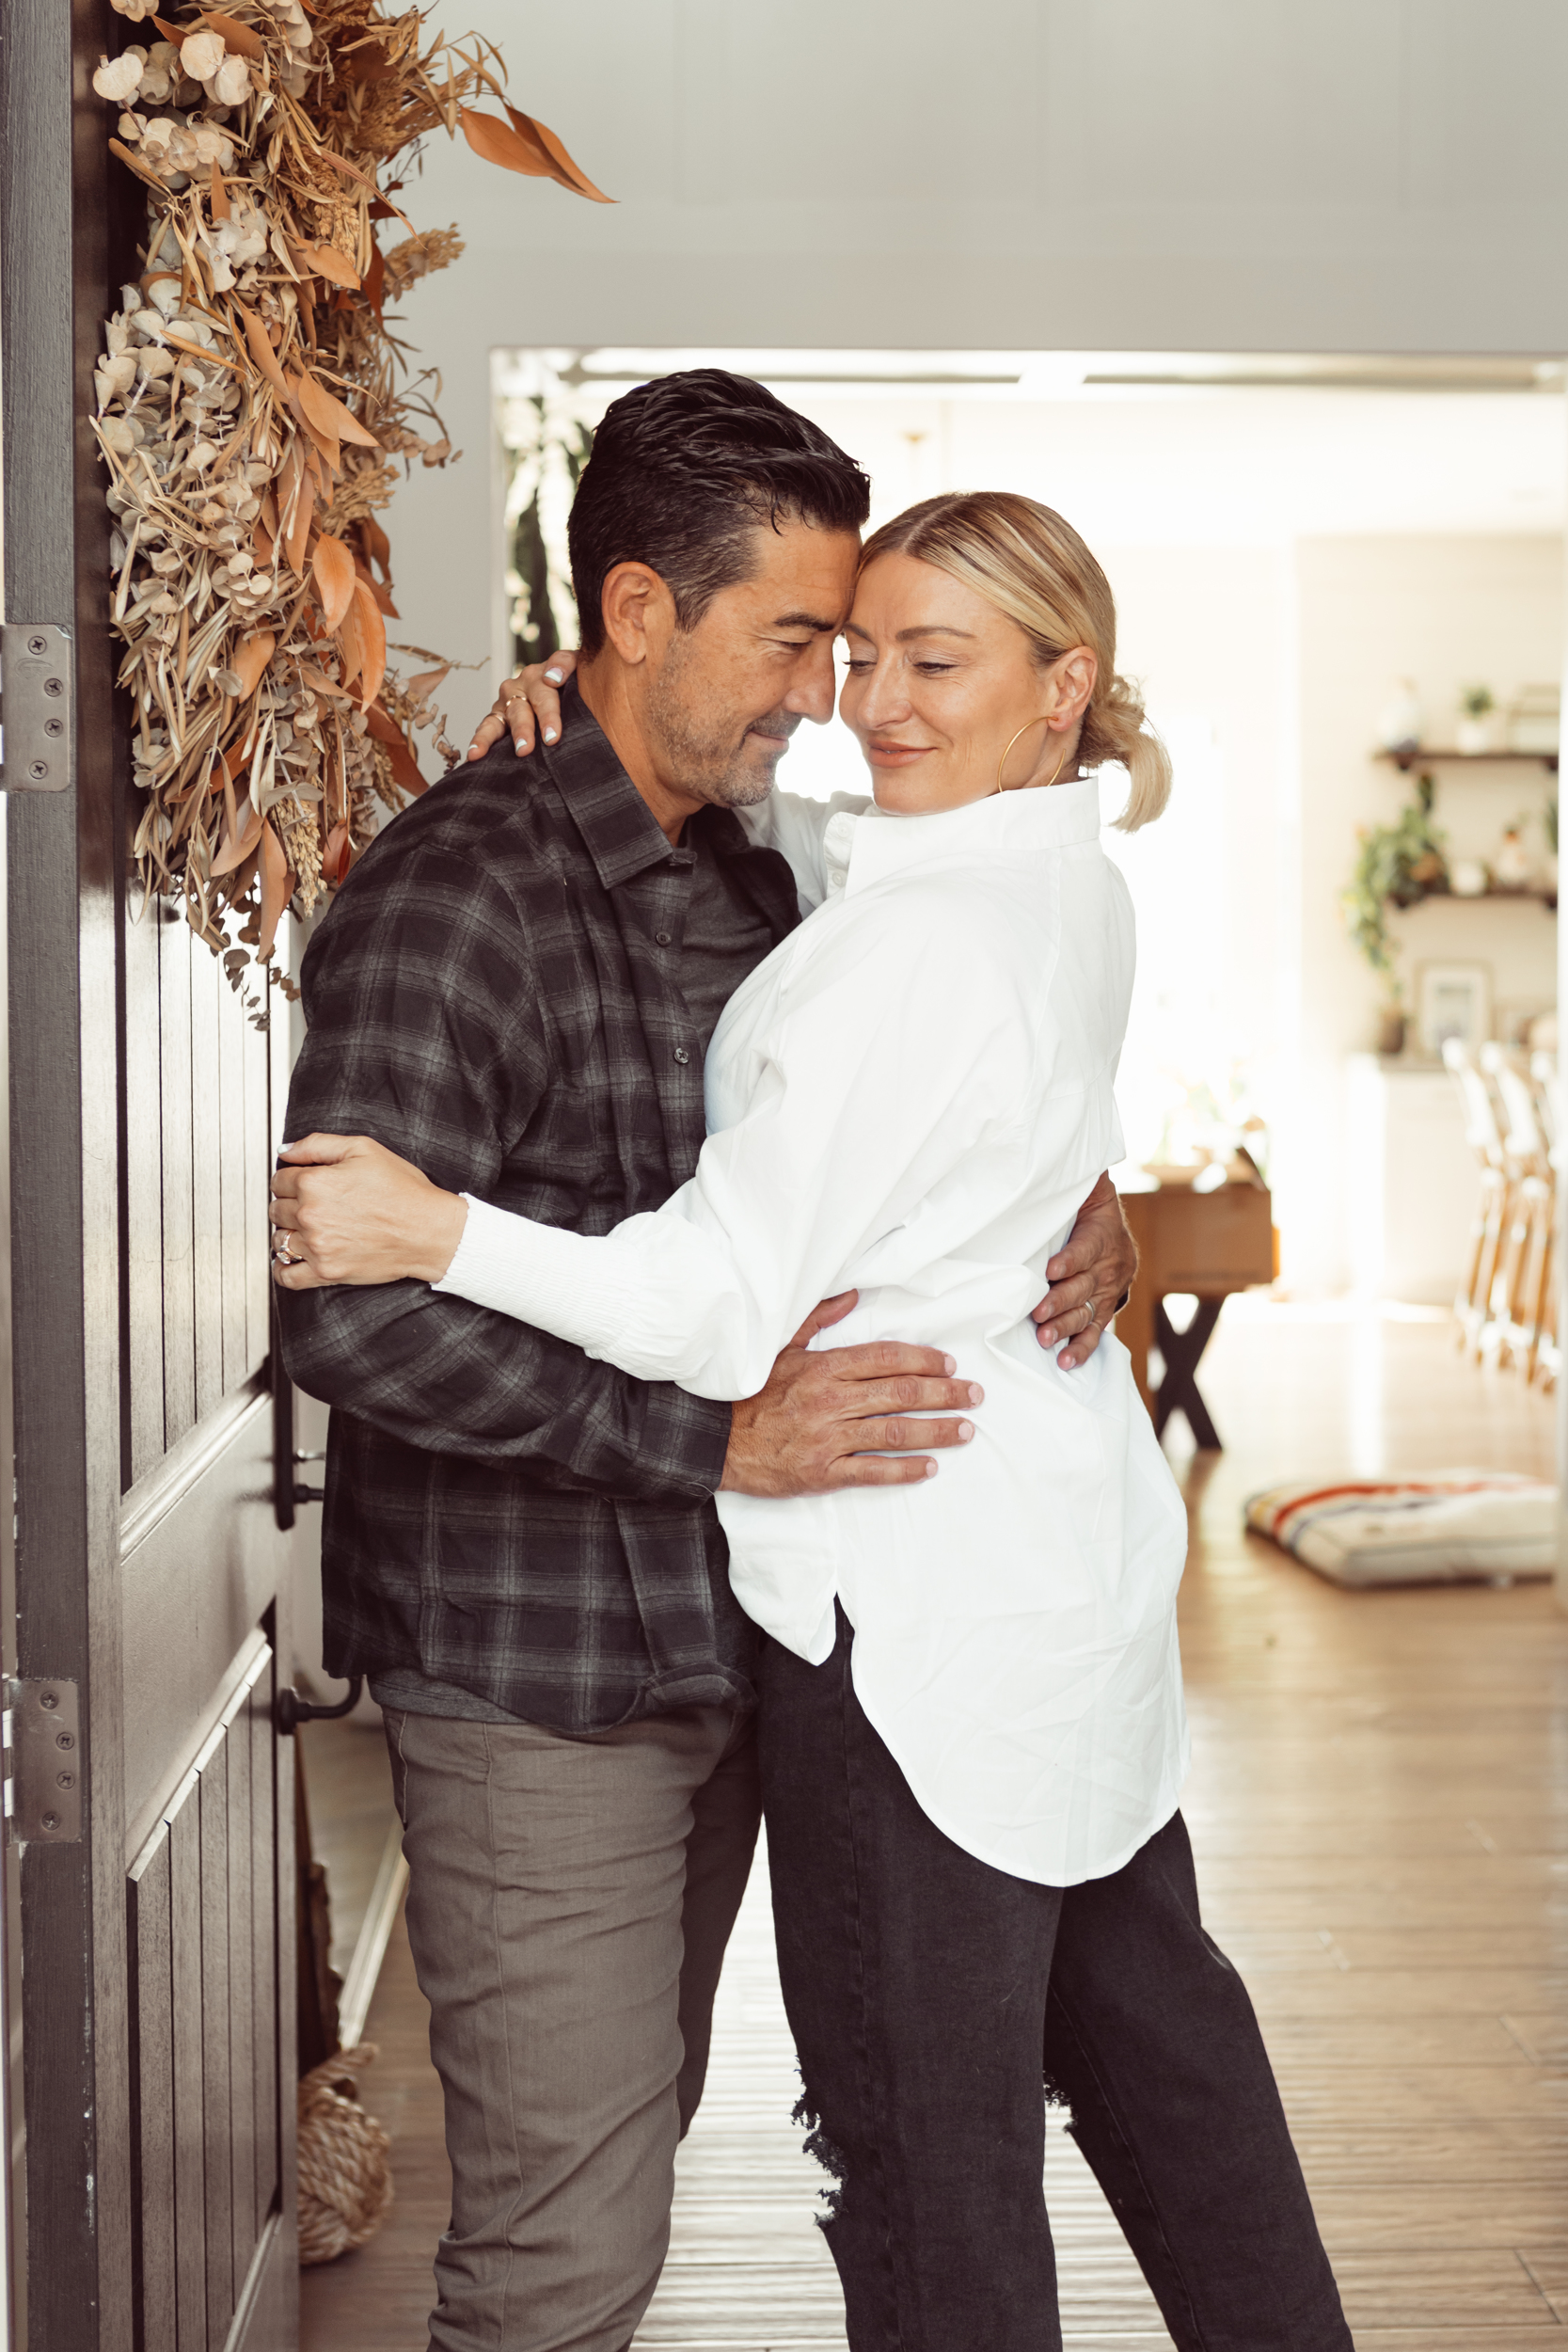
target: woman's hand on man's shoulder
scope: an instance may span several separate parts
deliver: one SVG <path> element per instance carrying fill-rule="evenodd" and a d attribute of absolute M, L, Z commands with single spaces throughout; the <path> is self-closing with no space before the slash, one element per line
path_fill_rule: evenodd
<path fill-rule="evenodd" d="M 530 665 L 504 682 L 490 711 L 476 731 L 466 755 L 467 763 L 483 758 L 508 733 L 519 757 L 532 752 L 539 738 L 547 745 L 559 739 L 561 725 L 559 689 L 577 668 L 578 657 L 575 650 L 563 650 L 536 664 Z"/>

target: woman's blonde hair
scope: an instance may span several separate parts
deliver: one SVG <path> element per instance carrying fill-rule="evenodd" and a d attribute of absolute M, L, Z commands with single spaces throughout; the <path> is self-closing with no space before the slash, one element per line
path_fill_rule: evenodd
<path fill-rule="evenodd" d="M 1057 513 L 1020 494 L 993 492 L 945 494 L 918 503 L 875 532 L 863 548 L 862 568 L 880 555 L 901 551 L 931 564 L 974 590 L 1023 631 L 1041 668 L 1080 644 L 1096 654 L 1099 675 L 1082 723 L 1079 761 L 1090 767 L 1111 760 L 1126 766 L 1132 786 L 1127 805 L 1115 823 L 1129 833 L 1159 817 L 1168 803 L 1172 773 L 1169 754 L 1147 722 L 1138 691 L 1115 672 L 1116 617 L 1113 595 L 1101 566 L 1080 537 Z"/>

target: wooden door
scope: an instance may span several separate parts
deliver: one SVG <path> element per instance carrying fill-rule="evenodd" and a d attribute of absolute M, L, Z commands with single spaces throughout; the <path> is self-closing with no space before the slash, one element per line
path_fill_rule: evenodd
<path fill-rule="evenodd" d="M 284 1076 L 287 1017 L 259 1033 L 170 904 L 139 910 L 127 872 L 129 759 L 107 621 L 108 525 L 88 418 L 101 320 L 140 269 L 141 202 L 105 153 L 111 123 L 89 77 L 120 26 L 103 0 L 4 0 L 0 8 L 0 174 L 9 1056 L 17 1721 L 12 1865 L 19 1886 L 25 2227 L 14 2298 L 31 2352 L 268 2352 L 297 2341 L 293 2201 L 293 1747 L 275 1733 L 273 1703 L 288 1645 L 272 1453 L 265 1188 Z M 22 735 L 28 649 L 54 667 L 73 729 L 33 761 Z M 65 1769 L 38 1796 L 38 1754 L 49 1765 L 80 1763 L 78 1824 Z"/>

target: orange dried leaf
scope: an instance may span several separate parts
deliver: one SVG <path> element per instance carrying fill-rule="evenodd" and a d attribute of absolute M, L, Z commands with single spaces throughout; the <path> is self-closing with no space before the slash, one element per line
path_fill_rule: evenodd
<path fill-rule="evenodd" d="M 257 949 L 257 961 L 265 962 L 272 955 L 277 926 L 291 894 L 293 882 L 285 852 L 270 822 L 263 821 L 261 833 L 261 897 L 260 937 Z"/>
<path fill-rule="evenodd" d="M 462 127 L 470 148 L 484 160 L 528 176 L 557 177 L 550 160 L 542 146 L 528 140 L 493 116 L 464 108 L 459 114 Z"/>
<path fill-rule="evenodd" d="M 260 60 L 265 54 L 264 44 L 259 35 L 250 27 L 228 15 L 203 9 L 201 15 L 207 27 L 221 36 L 228 50 L 252 60 Z"/>
<path fill-rule="evenodd" d="M 593 200 L 607 204 L 616 201 L 604 195 L 577 165 L 556 135 L 544 123 L 518 111 L 507 103 L 506 110 L 514 128 L 526 138 L 531 135 L 539 142 L 555 168 L 554 174 L 562 183 Z"/>
<path fill-rule="evenodd" d="M 162 38 L 171 43 L 177 50 L 181 48 L 192 28 L 179 28 L 154 14 L 152 21 Z"/>
<path fill-rule="evenodd" d="M 300 399 L 302 378 L 292 373 L 288 378 L 290 406 L 313 452 L 307 461 L 308 471 L 314 468 L 319 478 L 319 463 L 324 459 L 335 474 L 341 470 L 341 447 L 336 437 L 325 433 L 310 420 Z"/>
<path fill-rule="evenodd" d="M 425 701 L 429 695 L 437 691 L 452 668 L 451 662 L 443 662 L 436 668 L 418 674 L 409 679 L 406 690 L 412 701 L 417 705 Z"/>
<path fill-rule="evenodd" d="M 296 268 L 308 275 L 319 276 L 345 289 L 357 290 L 362 286 L 360 278 L 347 259 L 333 246 L 320 243 L 305 243 L 286 240 L 290 258 Z"/>
<path fill-rule="evenodd" d="M 312 560 L 312 569 L 325 621 L 329 630 L 337 631 L 353 600 L 356 576 L 353 558 L 341 539 L 328 535 L 318 538 Z"/>
<path fill-rule="evenodd" d="M 379 448 L 381 444 L 373 434 L 355 418 L 346 405 L 325 390 L 313 376 L 306 373 L 298 379 L 297 397 L 301 413 L 318 435 L 335 441 L 345 440 L 369 448 Z"/>
<path fill-rule="evenodd" d="M 292 570 L 300 578 L 304 578 L 307 549 L 314 517 L 314 498 L 308 485 L 302 487 L 285 544 L 285 549 Z"/>
<path fill-rule="evenodd" d="M 365 713 L 371 736 L 385 746 L 389 754 L 395 780 L 403 789 L 415 796 L 421 795 L 427 787 L 406 737 L 379 703 L 372 703 Z"/>
<path fill-rule="evenodd" d="M 210 204 L 214 220 L 228 220 L 231 215 L 231 209 L 218 165 L 214 156 L 210 165 Z"/>
<path fill-rule="evenodd" d="M 359 677 L 365 665 L 365 647 L 357 602 L 353 597 L 336 632 L 336 637 L 340 652 L 340 668 L 341 683 L 346 688 Z"/>
<path fill-rule="evenodd" d="M 256 848 L 261 834 L 263 820 L 246 800 L 244 817 L 237 834 L 230 823 L 227 827 L 210 868 L 211 874 L 214 879 L 234 870 L 245 861 Z"/>
<path fill-rule="evenodd" d="M 384 621 L 373 596 L 363 580 L 355 578 L 354 601 L 363 648 L 361 665 L 361 707 L 367 708 L 380 691 L 386 666 L 387 644 Z"/>
<path fill-rule="evenodd" d="M 241 681 L 240 701 L 245 700 L 255 691 L 276 650 L 276 637 L 271 631 L 261 631 L 245 639 L 237 650 L 232 666 Z"/>
<path fill-rule="evenodd" d="M 166 328 L 162 340 L 169 347 L 197 358 L 210 365 L 219 367 L 237 374 L 244 373 L 237 362 L 228 360 L 215 351 L 175 335 Z"/>
<path fill-rule="evenodd" d="M 313 664 L 302 661 L 298 666 L 298 675 L 302 683 L 310 688 L 312 691 L 339 699 L 352 700 L 341 684 L 328 678 L 325 673 Z"/>
<path fill-rule="evenodd" d="M 323 859 L 323 874 L 329 886 L 334 888 L 345 878 L 355 856 L 347 822 L 340 820 L 331 827 Z"/>
<path fill-rule="evenodd" d="M 273 389 L 284 399 L 288 400 L 289 389 L 275 350 L 258 315 L 243 304 L 237 304 L 237 308 L 245 326 L 247 342 L 253 358 Z"/>

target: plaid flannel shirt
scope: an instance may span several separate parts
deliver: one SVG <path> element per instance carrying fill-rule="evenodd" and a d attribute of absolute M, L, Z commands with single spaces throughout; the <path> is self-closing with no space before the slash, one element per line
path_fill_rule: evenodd
<path fill-rule="evenodd" d="M 729 1437 L 730 1406 L 631 1377 L 532 1327 L 409 1281 L 278 1294 L 286 1363 L 296 1383 L 332 1406 L 322 1536 L 326 1667 L 334 1675 L 414 1667 L 541 1724 L 578 1733 L 687 1704 L 749 1704 L 752 1630 L 731 1596 L 714 1500 Z M 659 1205 L 691 1174 L 704 1138 L 703 1052 L 671 968 L 692 852 L 672 849 L 572 686 L 561 742 L 520 762 L 507 746 L 398 817 L 356 866 L 310 945 L 302 972 L 308 1035 L 291 1088 L 286 1134 L 363 1133 L 415 1162 L 437 1184 L 587 1234 Z M 795 882 L 784 859 L 752 844 L 729 812 L 708 808 L 696 818 L 780 940 L 798 920 Z"/>

